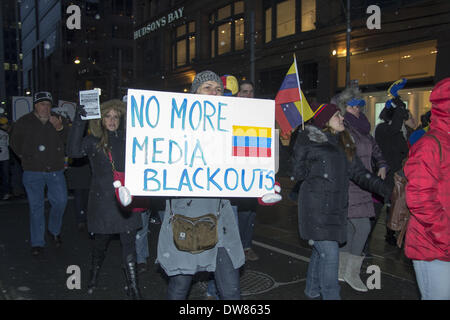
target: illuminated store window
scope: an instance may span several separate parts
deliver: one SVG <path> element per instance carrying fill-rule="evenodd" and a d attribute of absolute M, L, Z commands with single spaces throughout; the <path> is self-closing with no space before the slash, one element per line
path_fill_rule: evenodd
<path fill-rule="evenodd" d="M 244 50 L 245 36 L 244 5 L 244 1 L 237 1 L 217 10 L 210 15 L 211 39 L 211 57 L 213 57 L 235 51 Z"/>
<path fill-rule="evenodd" d="M 309 31 L 315 29 L 316 15 L 316 0 L 264 0 L 264 7 L 265 37 L 265 42 L 267 43 L 275 39 L 281 38 L 295 34 L 297 30 L 301 30 L 301 32 Z"/>
<path fill-rule="evenodd" d="M 272 39 L 272 8 L 268 8 L 265 12 L 265 34 L 265 41 L 266 43 L 271 41 Z"/>
<path fill-rule="evenodd" d="M 390 83 L 402 78 L 412 79 L 429 78 L 434 77 L 435 73 L 437 46 L 437 42 L 434 40 L 396 47 L 390 49 L 373 51 L 365 50 L 361 53 L 351 51 L 350 64 L 350 78 L 358 81 L 359 85 L 367 85 L 381 83 Z M 346 65 L 345 50 L 338 49 L 338 87 L 343 88 L 345 84 Z"/>
<path fill-rule="evenodd" d="M 301 9 L 301 31 L 304 32 L 308 31 L 313 30 L 315 29 L 316 15 L 316 0 L 302 0 Z"/>
<path fill-rule="evenodd" d="M 276 17 L 277 21 L 276 28 L 276 37 L 279 38 L 294 34 L 295 34 L 295 0 L 288 0 L 277 4 Z"/>
<path fill-rule="evenodd" d="M 193 21 L 186 24 L 179 26 L 175 29 L 174 36 L 174 43 L 172 47 L 173 64 L 174 68 L 180 67 L 191 63 L 195 57 L 196 51 L 196 47 L 195 43 L 196 39 L 195 28 L 195 22 Z"/>

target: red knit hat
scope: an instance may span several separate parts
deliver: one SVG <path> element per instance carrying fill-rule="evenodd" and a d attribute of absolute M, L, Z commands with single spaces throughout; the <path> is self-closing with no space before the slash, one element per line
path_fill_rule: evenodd
<path fill-rule="evenodd" d="M 314 121 L 313 124 L 321 129 L 323 129 L 325 125 L 331 118 L 335 113 L 340 111 L 338 107 L 334 104 L 329 103 L 331 104 L 321 104 L 315 111 L 313 117 Z"/>

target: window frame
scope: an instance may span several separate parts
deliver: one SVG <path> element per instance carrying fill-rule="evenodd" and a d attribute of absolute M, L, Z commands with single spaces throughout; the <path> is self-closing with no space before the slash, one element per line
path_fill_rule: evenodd
<path fill-rule="evenodd" d="M 245 50 L 246 25 L 245 24 L 245 1 L 239 0 L 218 8 L 213 11 L 209 16 L 209 54 L 210 58 L 214 58 L 238 52 Z M 227 23 L 230 24 L 230 50 L 219 54 L 219 28 Z M 236 49 L 236 21 L 240 21 L 242 19 L 244 27 L 244 33 L 243 38 L 244 44 L 242 49 Z M 231 15 L 221 20 L 218 20 L 218 11 L 230 5 Z M 239 13 L 235 13 L 236 3 L 241 2 L 243 3 L 243 10 Z"/>
<path fill-rule="evenodd" d="M 175 71 L 175 69 L 184 67 L 192 64 L 196 57 L 197 53 L 197 37 L 196 33 L 197 27 L 197 22 L 194 20 L 190 20 L 183 24 L 175 26 L 172 31 L 172 42 L 171 47 L 172 59 L 172 67 Z M 178 43 L 183 40 L 186 41 L 185 46 L 185 56 L 186 60 L 185 64 L 178 65 Z M 194 40 L 194 53 L 192 57 L 191 54 L 190 41 L 193 36 Z M 181 35 L 177 35 L 178 30 L 181 26 L 185 28 L 185 33 Z M 194 30 L 190 32 L 190 27 L 191 23 L 194 23 Z"/>
<path fill-rule="evenodd" d="M 294 0 L 295 8 L 295 20 L 294 24 L 295 28 L 294 33 L 286 36 L 281 37 L 277 37 L 277 30 L 278 26 L 277 15 L 277 6 L 278 4 L 289 0 L 265 0 L 263 4 L 262 16 L 264 34 L 263 39 L 265 45 L 284 39 L 295 36 L 299 33 L 303 33 L 317 30 L 313 29 L 306 31 L 302 31 L 302 0 Z M 266 30 L 267 32 L 266 11 L 271 8 L 271 16 L 270 20 L 271 24 L 271 32 L 270 39 L 271 40 L 267 41 L 267 37 Z M 317 18 L 317 0 L 316 2 L 316 20 Z"/>

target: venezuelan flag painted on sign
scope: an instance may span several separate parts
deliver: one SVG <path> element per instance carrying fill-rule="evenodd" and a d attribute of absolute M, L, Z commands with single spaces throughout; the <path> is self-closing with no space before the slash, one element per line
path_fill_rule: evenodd
<path fill-rule="evenodd" d="M 239 157 L 271 157 L 271 144 L 272 140 L 270 127 L 237 126 L 233 126 L 232 145 L 232 155 Z"/>
<path fill-rule="evenodd" d="M 294 61 L 287 73 L 285 78 L 275 98 L 276 110 L 275 115 L 276 121 L 279 125 L 282 132 L 286 133 L 290 132 L 298 126 L 312 118 L 314 113 L 301 90 L 299 80 L 295 57 L 294 56 Z M 301 93 L 301 99 L 300 96 L 300 91 Z"/>

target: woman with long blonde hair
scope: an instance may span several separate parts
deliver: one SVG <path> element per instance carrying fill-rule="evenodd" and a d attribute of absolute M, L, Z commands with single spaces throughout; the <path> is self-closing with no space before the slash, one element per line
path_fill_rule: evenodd
<path fill-rule="evenodd" d="M 122 247 L 122 255 L 127 287 L 127 294 L 134 299 L 140 299 L 141 296 L 138 285 L 136 267 L 136 248 L 135 243 L 137 230 L 142 226 L 141 218 L 138 213 L 123 209 L 116 200 L 113 182 L 113 163 L 116 171 L 124 171 L 125 163 L 125 121 L 126 107 L 125 103 L 119 100 L 110 100 L 101 104 L 101 119 L 89 120 L 89 127 L 91 134 L 83 137 L 83 134 L 87 121 L 81 120 L 78 109 L 69 135 L 67 151 L 69 157 L 76 158 L 87 156 L 90 162 L 92 173 L 91 185 L 89 194 L 87 223 L 89 232 L 94 235 L 94 242 L 92 254 L 92 262 L 90 278 L 88 286 L 88 293 L 92 294 L 97 286 L 100 269 L 105 258 L 107 248 L 113 234 L 119 234 Z"/>

